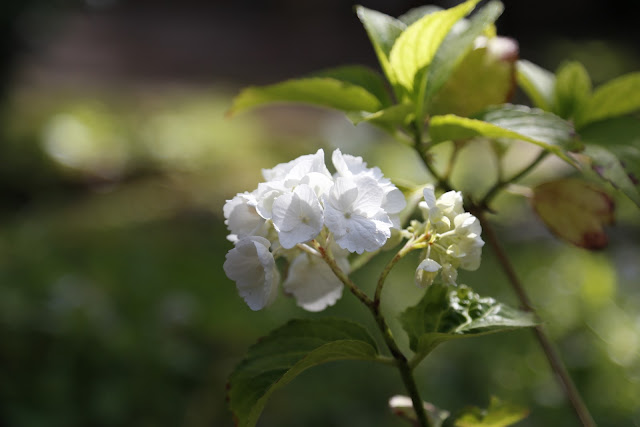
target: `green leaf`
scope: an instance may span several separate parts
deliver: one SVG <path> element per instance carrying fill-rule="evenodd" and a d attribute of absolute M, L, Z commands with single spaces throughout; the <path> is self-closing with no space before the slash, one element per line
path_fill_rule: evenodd
<path fill-rule="evenodd" d="M 610 196 L 599 185 L 579 179 L 561 179 L 544 183 L 535 187 L 533 191 L 532 204 L 535 211 L 549 229 L 559 238 L 580 247 L 588 249 L 602 249 L 608 244 L 608 238 L 602 226 L 614 223 L 614 204 Z"/>
<path fill-rule="evenodd" d="M 410 340 L 410 347 L 416 354 L 415 359 L 419 361 L 441 343 L 450 340 L 476 336 L 524 327 L 530 327 L 535 325 L 532 314 L 520 311 L 501 304 L 490 298 L 482 298 L 465 285 L 451 286 L 440 283 L 434 283 L 427 290 L 421 301 L 415 306 L 407 308 L 400 316 L 401 323 Z"/>
<path fill-rule="evenodd" d="M 520 59 L 517 63 L 517 82 L 530 99 L 535 107 L 548 111 L 552 110 L 554 97 L 555 79 L 554 74 L 549 71 L 544 69 L 529 61 Z"/>
<path fill-rule="evenodd" d="M 426 85 L 426 69 L 433 59 L 436 52 L 453 25 L 459 20 L 471 12 L 479 0 L 469 0 L 453 8 L 428 14 L 408 27 L 397 39 L 391 50 L 389 57 L 390 65 L 397 83 L 406 89 L 409 94 L 414 94 L 413 99 L 419 100 L 423 98 Z"/>
<path fill-rule="evenodd" d="M 345 111 L 368 111 L 373 112 L 379 110 L 382 106 L 381 101 L 373 94 L 361 86 L 332 78 L 316 77 L 289 80 L 268 86 L 246 88 L 234 99 L 232 107 L 227 114 L 231 115 L 245 111 L 268 103 L 287 102 L 305 103 Z"/>
<path fill-rule="evenodd" d="M 374 340 L 363 327 L 354 322 L 338 319 L 321 319 L 319 320 L 294 320 L 274 331 L 250 348 L 247 357 L 236 367 L 229 379 L 227 397 L 237 426 L 250 427 L 255 425 L 269 396 L 276 390 L 287 384 L 306 369 L 325 363 L 338 360 L 376 360 L 378 354 Z"/>
<path fill-rule="evenodd" d="M 492 396 L 489 408 L 485 410 L 477 407 L 470 407 L 465 409 L 456 419 L 454 423 L 454 427 L 506 427 L 514 424 L 525 418 L 529 412 L 527 408 L 521 406 L 503 402 L 497 398 Z"/>
<path fill-rule="evenodd" d="M 501 14 L 504 8 L 501 2 L 497 1 L 490 2 L 471 17 L 465 30 L 458 34 L 452 31 L 447 35 L 438 49 L 428 70 L 427 83 L 424 102 L 427 106 L 434 94 L 443 86 L 454 70 L 460 63 L 472 46 L 476 38 L 482 34 L 488 26 L 494 23 Z"/>
<path fill-rule="evenodd" d="M 376 71 L 364 66 L 356 65 L 343 66 L 314 73 L 312 77 L 321 77 L 330 78 L 362 87 L 375 96 L 380 102 L 383 108 L 392 105 L 392 100 L 388 91 L 384 78 Z"/>
<path fill-rule="evenodd" d="M 640 109 L 640 72 L 636 72 L 619 77 L 604 84 L 596 89 L 580 116 L 576 120 L 576 127 L 581 128 L 587 124 L 608 118 L 619 116 L 631 113 Z"/>
<path fill-rule="evenodd" d="M 591 167 L 604 179 L 620 190 L 640 207 L 640 120 L 628 116 L 608 119 L 588 125 L 580 131 L 580 135 L 585 144 L 584 154 L 591 160 Z"/>
<path fill-rule="evenodd" d="M 383 13 L 360 6 L 356 6 L 356 12 L 358 17 L 364 26 L 375 51 L 382 68 L 389 81 L 393 84 L 395 80 L 389 61 L 389 55 L 396 40 L 406 28 L 406 24 L 401 21 Z"/>
<path fill-rule="evenodd" d="M 432 13 L 442 11 L 444 8 L 434 5 L 424 5 L 411 9 L 402 15 L 397 18 L 401 21 L 407 26 L 411 26 L 410 25 L 416 22 L 425 16 Z"/>
<path fill-rule="evenodd" d="M 573 129 L 571 124 L 552 114 L 544 111 L 523 106 L 506 104 L 502 106 L 491 109 L 472 118 L 468 118 L 451 115 L 433 116 L 430 121 L 429 132 L 432 143 L 467 139 L 475 137 L 502 138 L 526 141 L 540 146 L 558 156 L 573 165 L 575 161 L 566 155 L 566 151 L 576 149 L 576 142 L 573 138 Z"/>
<path fill-rule="evenodd" d="M 488 39 L 487 46 L 474 49 L 467 54 L 443 87 L 431 100 L 431 104 L 429 112 L 433 115 L 442 114 L 453 114 L 468 117 L 493 105 L 505 104 L 513 94 L 515 89 L 515 62 L 518 52 L 517 44 L 513 40 L 501 37 Z M 493 43 L 502 46 L 497 49 L 492 48 Z M 494 51 L 500 51 L 499 55 Z"/>
<path fill-rule="evenodd" d="M 587 71 L 581 63 L 573 61 L 563 64 L 556 73 L 556 77 L 554 93 L 554 105 L 553 112 L 564 119 L 569 119 L 578 116 L 579 110 L 585 107 L 591 96 L 592 83 Z"/>
<path fill-rule="evenodd" d="M 403 103 L 392 106 L 374 113 L 360 112 L 354 112 L 346 116 L 355 124 L 357 124 L 365 121 L 384 128 L 393 128 L 405 125 L 412 120 L 413 106 L 412 104 Z"/>

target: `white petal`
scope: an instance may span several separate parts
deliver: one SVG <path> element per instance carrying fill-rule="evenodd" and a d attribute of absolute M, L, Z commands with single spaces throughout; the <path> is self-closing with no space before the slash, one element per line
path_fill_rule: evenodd
<path fill-rule="evenodd" d="M 342 282 L 337 278 L 329 266 L 321 259 L 303 253 L 297 257 L 290 265 L 287 279 L 283 284 L 284 291 L 295 296 L 297 304 L 306 310 L 314 312 L 324 310 L 326 307 L 334 305 L 337 300 L 342 296 L 343 286 Z"/>
<path fill-rule="evenodd" d="M 355 184 L 357 185 L 358 195 L 353 205 L 355 211 L 366 216 L 373 216 L 381 209 L 384 196 L 384 192 L 378 183 L 378 182 L 371 178 L 367 177 L 355 178 Z"/>
<path fill-rule="evenodd" d="M 422 287 L 426 287 L 432 284 L 440 269 L 441 269 L 441 265 L 435 261 L 429 258 L 425 258 L 419 265 L 416 270 L 415 279 L 416 285 Z"/>
<path fill-rule="evenodd" d="M 265 225 L 265 220 L 258 214 L 254 205 L 255 199 L 253 195 L 249 193 L 237 194 L 233 199 L 227 201 L 223 208 L 224 215 L 226 219 L 225 222 L 232 235 L 236 235 L 236 239 L 252 235 L 258 235 L 265 236 L 269 229 Z"/>
<path fill-rule="evenodd" d="M 323 226 L 324 219 L 323 210 L 315 193 L 312 188 L 307 185 L 298 185 L 293 192 L 284 194 L 278 197 L 273 204 L 273 215 L 272 220 L 275 227 L 278 232 L 280 243 L 286 249 L 291 249 L 297 244 L 311 240 L 319 234 Z"/>
<path fill-rule="evenodd" d="M 342 226 L 343 233 L 338 233 L 337 230 L 332 229 L 331 224 L 327 224 L 328 229 L 333 232 L 337 244 L 341 247 L 351 252 L 355 252 L 359 254 L 376 250 L 383 246 L 391 234 L 390 230 L 393 225 L 387 215 L 382 212 L 379 218 L 367 218 L 354 213 L 350 218 L 343 221 Z"/>
<path fill-rule="evenodd" d="M 240 295 L 252 310 L 259 310 L 271 304 L 277 295 L 277 286 L 279 282 L 279 275 L 273 256 L 269 250 L 270 241 L 258 236 L 252 236 L 238 240 L 234 248 L 227 253 L 223 267 L 226 274 L 229 278 L 235 281 Z"/>

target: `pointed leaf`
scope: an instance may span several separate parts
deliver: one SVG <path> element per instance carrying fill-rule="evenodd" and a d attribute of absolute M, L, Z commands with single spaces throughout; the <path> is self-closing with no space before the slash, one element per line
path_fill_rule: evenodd
<path fill-rule="evenodd" d="M 402 326 L 409 336 L 411 349 L 416 353 L 416 359 L 420 360 L 441 343 L 450 340 L 476 336 L 535 325 L 532 314 L 520 311 L 501 304 L 491 298 L 482 298 L 466 286 L 452 286 L 439 283 L 435 283 L 429 287 L 421 301 L 415 306 L 407 308 L 400 316 Z"/>
<path fill-rule="evenodd" d="M 402 15 L 397 18 L 408 26 L 416 22 L 425 16 L 432 13 L 442 11 L 443 9 L 442 7 L 434 5 L 424 5 L 411 9 Z"/>
<path fill-rule="evenodd" d="M 640 110 L 640 72 L 636 72 L 619 77 L 604 84 L 596 89 L 586 106 L 581 112 L 580 116 L 576 120 L 576 127 L 580 128 L 590 123 L 608 118 L 615 117 L 631 113 Z"/>
<path fill-rule="evenodd" d="M 354 322 L 337 319 L 321 319 L 319 320 L 294 320 L 279 328 L 250 348 L 247 356 L 236 368 L 231 375 L 228 384 L 228 401 L 237 426 L 250 427 L 255 425 L 270 394 L 288 383 L 306 369 L 328 362 L 339 360 L 376 360 L 377 351 L 375 342 L 363 327 Z"/>
<path fill-rule="evenodd" d="M 379 111 L 373 113 L 361 112 L 355 112 L 347 115 L 348 117 L 355 125 L 364 121 L 386 128 L 393 128 L 404 125 L 411 120 L 414 105 L 405 103 L 403 104 L 397 104 Z"/>
<path fill-rule="evenodd" d="M 581 130 L 580 135 L 586 146 L 584 154 L 591 159 L 593 169 L 601 176 L 612 184 L 640 206 L 640 120 L 628 116 L 608 119 L 587 125 Z"/>
<path fill-rule="evenodd" d="M 381 101 L 373 94 L 361 86 L 332 78 L 318 77 L 289 80 L 268 86 L 245 88 L 234 100 L 233 105 L 228 114 L 234 114 L 254 108 L 268 103 L 287 102 L 305 103 L 345 111 L 368 111 L 373 112 L 379 110 L 382 106 Z"/>
<path fill-rule="evenodd" d="M 379 73 L 367 67 L 358 65 L 352 65 L 348 66 L 343 66 L 314 73 L 313 77 L 323 77 L 330 78 L 362 87 L 375 96 L 379 100 L 383 107 L 391 106 L 392 101 L 384 79 Z"/>
<path fill-rule="evenodd" d="M 389 81 L 393 84 L 395 82 L 395 78 L 391 69 L 389 61 L 389 55 L 396 40 L 407 27 L 403 22 L 383 13 L 360 6 L 356 6 L 356 12 L 358 17 L 364 26 L 375 51 L 382 68 Z"/>
<path fill-rule="evenodd" d="M 414 100 L 423 98 L 426 81 L 426 68 L 431 62 L 438 48 L 454 24 L 473 10 L 479 0 L 469 0 L 453 8 L 428 14 L 408 27 L 397 39 L 389 55 L 390 65 L 393 71 L 397 83 L 406 89 L 408 93 L 415 95 Z"/>
<path fill-rule="evenodd" d="M 518 46 L 514 40 L 502 37 L 495 37 L 487 41 L 485 46 L 473 49 L 467 54 L 442 88 L 435 95 L 431 100 L 430 113 L 435 115 L 440 114 L 454 114 L 467 117 L 486 109 L 491 106 L 502 104 L 509 101 L 515 90 L 515 61 L 518 55 Z"/>
<path fill-rule="evenodd" d="M 437 50 L 432 62 L 428 70 L 427 83 L 425 94 L 425 103 L 428 105 L 433 96 L 445 83 L 456 67 L 460 63 L 474 43 L 475 39 L 483 33 L 487 27 L 494 23 L 501 14 L 504 8 L 501 2 L 497 1 L 490 2 L 477 12 L 468 20 L 468 25 L 465 30 L 458 34 L 451 31 L 445 38 L 443 42 Z"/>
<path fill-rule="evenodd" d="M 584 108 L 590 98 L 592 85 L 591 80 L 587 71 L 581 63 L 573 61 L 563 64 L 559 69 L 556 75 L 554 94 L 554 103 L 553 112 L 564 119 L 569 119 L 578 115 L 580 109 Z"/>
<path fill-rule="evenodd" d="M 604 225 L 612 224 L 614 220 L 614 204 L 610 196 L 601 188 L 593 183 L 577 179 L 562 179 L 541 184 L 534 188 L 532 202 L 535 211 L 553 233 L 560 238 L 577 246 L 589 249 L 601 249 L 607 245 L 608 240 L 603 228 Z"/>
<path fill-rule="evenodd" d="M 526 418 L 529 412 L 527 408 L 501 401 L 497 398 L 492 396 L 489 408 L 485 410 L 477 407 L 471 407 L 467 408 L 458 416 L 454 422 L 454 427 L 505 427 L 510 426 Z"/>
<path fill-rule="evenodd" d="M 517 83 L 523 90 L 531 100 L 534 106 L 546 111 L 551 111 L 553 106 L 555 82 L 555 77 L 553 73 L 538 66 L 530 61 L 520 59 L 517 63 Z"/>
<path fill-rule="evenodd" d="M 433 144 L 446 141 L 467 139 L 475 137 L 498 138 L 503 138 L 527 141 L 540 146 L 558 156 L 573 165 L 574 161 L 566 155 L 566 151 L 578 149 L 577 143 L 573 138 L 573 129 L 571 124 L 550 113 L 537 109 L 522 106 L 506 104 L 502 106 L 491 109 L 472 118 L 466 118 L 453 115 L 433 116 L 430 121 L 429 134 Z"/>

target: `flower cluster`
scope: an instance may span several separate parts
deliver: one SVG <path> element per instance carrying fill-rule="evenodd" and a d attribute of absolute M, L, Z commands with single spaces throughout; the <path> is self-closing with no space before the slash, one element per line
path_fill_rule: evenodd
<path fill-rule="evenodd" d="M 325 165 L 324 153 L 321 148 L 314 154 L 302 156 L 292 161 L 262 171 L 265 182 L 260 183 L 255 191 L 238 194 L 224 205 L 224 215 L 231 234 L 227 237 L 236 245 L 227 254 L 224 269 L 227 276 L 236 282 L 239 292 L 252 310 L 259 310 L 271 303 L 277 294 L 280 277 L 274 258 L 283 257 L 289 262 L 288 274 L 283 283 L 284 292 L 295 296 L 297 304 L 310 311 L 319 311 L 333 304 L 341 297 L 343 285 L 324 261 L 313 254 L 314 250 L 306 244 L 314 239 L 332 253 L 337 264 L 348 273 L 348 254 L 374 251 L 382 247 L 391 235 L 391 229 L 399 227 L 399 214 L 406 204 L 403 194 L 376 168 L 368 168 L 362 158 L 343 154 L 338 149 L 333 152 L 331 160 L 337 172 L 331 174 Z"/>
<path fill-rule="evenodd" d="M 477 218 L 463 209 L 463 201 L 461 193 L 457 191 L 449 191 L 436 198 L 433 187 L 429 186 L 423 190 L 424 200 L 419 205 L 425 221 L 425 232 L 429 237 L 429 242 L 421 257 L 421 261 L 416 271 L 416 283 L 420 286 L 427 286 L 431 284 L 439 273 L 444 283 L 456 284 L 458 268 L 474 271 L 480 266 L 481 252 L 484 242 L 481 237 L 481 226 Z"/>

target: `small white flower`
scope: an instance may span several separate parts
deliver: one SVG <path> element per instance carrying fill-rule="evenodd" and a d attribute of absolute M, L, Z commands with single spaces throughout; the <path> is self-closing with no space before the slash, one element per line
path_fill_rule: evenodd
<path fill-rule="evenodd" d="M 303 253 L 294 259 L 289 268 L 288 276 L 283 285 L 284 291 L 294 296 L 298 305 L 309 311 L 315 312 L 324 310 L 326 307 L 334 305 L 337 300 L 341 298 L 343 290 L 343 284 L 335 275 L 329 266 L 322 259 Z M 339 266 L 346 272 L 348 272 L 349 264 L 346 258 L 337 258 L 336 260 Z"/>
<path fill-rule="evenodd" d="M 280 277 L 273 256 L 269 250 L 270 243 L 267 239 L 257 236 L 250 236 L 237 240 L 235 247 L 228 252 L 223 267 L 226 274 L 229 278 L 235 281 L 240 295 L 252 310 L 259 310 L 271 304 L 277 295 L 277 290 Z"/>
<path fill-rule="evenodd" d="M 406 206 L 406 201 L 404 196 L 400 190 L 387 178 L 386 179 L 378 167 L 368 168 L 366 163 L 362 158 L 341 153 L 340 149 L 335 149 L 332 155 L 332 161 L 337 172 L 335 176 L 348 177 L 361 177 L 366 176 L 375 180 L 383 190 L 383 200 L 381 204 L 382 208 L 389 216 L 395 228 L 400 228 L 399 214 Z"/>
<path fill-rule="evenodd" d="M 263 169 L 262 174 L 266 181 L 282 181 L 287 188 L 292 188 L 299 183 L 304 176 L 312 172 L 320 173 L 330 177 L 331 175 L 326 166 L 324 160 L 324 151 L 320 148 L 315 154 L 305 155 L 299 157 L 287 163 L 280 164 L 271 169 Z"/>
<path fill-rule="evenodd" d="M 308 185 L 303 184 L 297 186 L 292 192 L 283 194 L 276 198 L 273 204 L 272 210 L 273 214 L 272 219 L 274 225 L 277 231 L 281 245 L 286 249 L 292 249 L 296 244 L 305 242 L 313 239 L 319 234 L 322 229 L 324 220 L 322 207 L 314 190 Z"/>
<path fill-rule="evenodd" d="M 391 235 L 390 229 L 394 225 L 386 212 L 381 208 L 384 196 L 384 191 L 376 181 L 368 176 L 354 178 L 338 177 L 330 192 L 324 196 L 325 218 L 325 226 L 333 233 L 336 243 L 341 247 L 351 252 L 363 253 L 365 251 L 374 251 L 381 247 Z"/>
<path fill-rule="evenodd" d="M 258 235 L 266 237 L 268 230 L 268 226 L 264 218 L 259 215 L 255 208 L 256 202 L 254 194 L 246 192 L 238 194 L 231 200 L 227 200 L 223 208 L 224 215 L 226 224 L 231 233 L 228 237 L 229 240 L 234 241 L 247 236 Z"/>
<path fill-rule="evenodd" d="M 419 265 L 416 271 L 415 276 L 415 280 L 416 284 L 420 287 L 426 287 L 430 286 L 433 282 L 438 273 L 441 268 L 441 265 L 435 261 L 429 258 L 425 258 Z"/>

